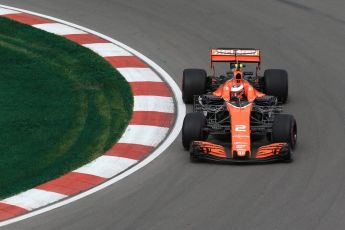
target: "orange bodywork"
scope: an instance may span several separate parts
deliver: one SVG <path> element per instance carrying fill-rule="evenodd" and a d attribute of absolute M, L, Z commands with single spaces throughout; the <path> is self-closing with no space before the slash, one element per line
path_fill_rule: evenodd
<path fill-rule="evenodd" d="M 231 130 L 232 156 L 233 158 L 235 153 L 240 157 L 250 156 L 251 152 L 250 125 L 250 116 L 253 106 L 251 103 L 246 106 L 242 107 L 236 107 L 227 102 L 227 108 L 229 112 L 230 116 L 231 124 Z"/>
<path fill-rule="evenodd" d="M 214 92 L 213 93 L 214 96 L 222 97 L 225 101 L 229 101 L 231 97 L 231 87 L 235 84 L 237 84 L 236 79 L 231 79 L 226 82 L 218 87 L 218 89 Z M 244 92 L 246 97 L 249 102 L 253 102 L 254 101 L 256 97 L 261 97 L 266 95 L 262 93 L 254 88 L 248 81 L 244 80 L 242 80 L 242 83 L 244 87 Z"/>
<path fill-rule="evenodd" d="M 232 147 L 232 156 L 233 158 L 235 154 L 240 157 L 250 156 L 251 152 L 250 127 L 250 116 L 253 106 L 252 102 L 254 101 L 256 97 L 261 97 L 266 95 L 257 90 L 247 81 L 243 79 L 243 72 L 240 70 L 235 70 L 233 74 L 236 76 L 240 76 L 240 78 L 236 78 L 234 77 L 223 84 L 212 94 L 215 96 L 222 97 L 226 102 L 227 106 L 230 116 L 232 140 L 231 139 Z M 237 107 L 228 102 L 231 100 L 231 87 L 236 84 L 242 84 L 244 89 L 244 95 L 250 104 L 243 107 Z M 238 99 L 244 99 L 243 97 Z"/>

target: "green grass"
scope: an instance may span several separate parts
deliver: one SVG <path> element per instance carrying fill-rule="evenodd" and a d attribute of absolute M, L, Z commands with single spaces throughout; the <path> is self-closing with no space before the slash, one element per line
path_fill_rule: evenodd
<path fill-rule="evenodd" d="M 132 113 L 133 99 L 129 86 L 125 79 L 102 58 L 89 50 L 64 38 L 0 17 L 0 168 L 0 198 L 4 198 L 48 181 L 76 168 L 100 156 L 118 140 L 127 125 Z"/>

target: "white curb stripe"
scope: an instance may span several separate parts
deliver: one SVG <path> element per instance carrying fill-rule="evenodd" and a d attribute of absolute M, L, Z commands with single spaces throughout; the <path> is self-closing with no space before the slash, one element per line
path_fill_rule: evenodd
<path fill-rule="evenodd" d="M 120 56 L 133 56 L 132 54 L 116 45 L 111 43 L 91 43 L 93 44 L 88 44 L 82 45 L 92 50 L 98 54 L 103 57 Z"/>
<path fill-rule="evenodd" d="M 157 112 L 174 113 L 174 102 L 172 97 L 151 96 L 134 96 L 134 106 L 133 111 L 153 111 Z"/>
<path fill-rule="evenodd" d="M 86 32 L 60 23 L 43 23 L 45 24 L 40 24 L 32 25 L 35 27 L 43 30 L 47 32 L 54 33 L 54 34 L 64 36 L 62 35 L 79 34 L 86 34 Z"/>
<path fill-rule="evenodd" d="M 118 143 L 137 144 L 156 147 L 164 138 L 169 130 L 169 128 L 155 126 L 139 125 L 128 125 L 128 126 L 125 132 L 118 142 Z"/>
<path fill-rule="evenodd" d="M 22 12 L 20 12 L 4 8 L 0 8 L 0 15 L 13 14 L 17 14 Z"/>
<path fill-rule="evenodd" d="M 97 176 L 104 178 L 108 178 L 112 177 L 121 172 L 127 168 L 131 166 L 137 162 L 137 160 L 135 160 L 127 158 L 112 156 L 101 156 L 88 164 L 83 166 L 80 168 L 74 171 L 75 172 L 94 175 Z"/>
<path fill-rule="evenodd" d="M 125 79 L 129 82 L 162 82 L 162 81 L 156 73 L 149 68 L 117 68 L 117 69 L 121 74 L 121 75 L 125 77 Z"/>
<path fill-rule="evenodd" d="M 62 199 L 68 196 L 61 194 L 53 192 L 46 191 L 38 189 L 31 189 L 29 190 L 21 193 L 1 201 L 1 202 L 16 206 L 21 207 L 25 209 L 30 210 L 38 208 L 54 202 Z"/>

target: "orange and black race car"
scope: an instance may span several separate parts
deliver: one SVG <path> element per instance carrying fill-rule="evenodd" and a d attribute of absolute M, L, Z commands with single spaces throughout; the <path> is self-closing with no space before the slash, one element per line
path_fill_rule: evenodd
<path fill-rule="evenodd" d="M 259 76 L 260 64 L 260 49 L 243 49 L 224 48 L 211 50 L 211 67 L 214 71 L 214 62 L 226 62 L 230 63 L 231 72 L 224 76 L 215 76 L 215 70 L 213 76 L 207 76 L 206 71 L 199 69 L 186 69 L 183 73 L 183 100 L 187 103 L 194 103 L 193 112 L 186 115 L 182 130 L 182 140 L 184 148 L 190 151 L 191 159 L 233 163 L 256 163 L 282 161 L 290 161 L 292 149 L 294 149 L 297 139 L 297 126 L 295 118 L 288 114 L 281 114 L 282 110 L 281 104 L 286 102 L 288 97 L 288 76 L 285 70 L 274 69 L 266 70 L 263 76 Z M 252 140 L 262 136 L 266 136 L 269 143 L 265 143 L 260 147 L 256 148 L 252 146 Z M 257 66 L 255 73 L 244 71 L 245 63 L 253 63 Z M 230 139 L 230 143 L 222 143 L 226 146 L 214 142 L 225 137 Z M 215 137 L 213 143 L 205 141 L 211 135 Z"/>

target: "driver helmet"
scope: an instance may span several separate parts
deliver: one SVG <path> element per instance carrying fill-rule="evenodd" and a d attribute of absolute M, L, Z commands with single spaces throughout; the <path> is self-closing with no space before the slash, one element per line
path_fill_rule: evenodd
<path fill-rule="evenodd" d="M 241 98 L 244 92 L 244 88 L 243 84 L 236 84 L 232 85 L 231 89 L 230 93 L 231 91 L 231 98 L 235 97 L 236 98 Z"/>

